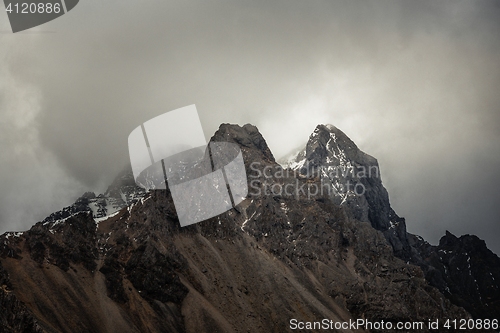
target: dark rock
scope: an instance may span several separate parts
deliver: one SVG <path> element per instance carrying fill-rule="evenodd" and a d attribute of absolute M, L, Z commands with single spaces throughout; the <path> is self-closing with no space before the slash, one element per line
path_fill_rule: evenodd
<path fill-rule="evenodd" d="M 438 246 L 432 246 L 422 241 L 417 244 L 425 264 L 421 265 L 426 275 L 427 280 L 456 304 L 463 307 L 475 317 L 484 319 L 499 318 L 500 314 L 500 265 L 500 258 L 488 249 L 484 241 L 473 235 L 456 236 L 447 231 L 440 241 Z"/>
<path fill-rule="evenodd" d="M 436 249 L 406 231 L 406 222 L 391 209 L 387 193 L 379 177 L 366 177 L 357 173 L 334 177 L 314 174 L 314 168 L 327 167 L 331 171 L 338 165 L 378 168 L 377 160 L 359 150 L 347 136 L 332 126 L 318 126 L 301 156 L 295 160 L 298 172 L 287 173 L 275 160 L 264 139 L 255 126 L 222 124 L 211 140 L 237 143 L 242 150 L 247 171 L 249 189 L 254 190 L 241 204 L 225 213 L 202 222 L 181 229 L 169 189 L 146 192 L 137 188 L 129 171 L 121 174 L 102 196 L 87 192 L 74 204 L 36 224 L 28 232 L 0 236 L 0 281 L 4 287 L 0 290 L 1 322 L 13 332 L 286 332 L 290 318 L 313 321 L 327 318 L 338 321 L 361 318 L 389 321 L 425 321 L 436 318 L 471 318 L 461 305 L 475 315 L 478 302 L 483 302 L 495 310 L 487 314 L 498 316 L 498 294 L 491 281 L 498 278 L 498 263 L 479 240 L 471 236 L 458 238 L 447 235 Z M 340 183 L 349 181 L 363 185 L 366 191 L 360 196 L 348 188 L 340 196 L 329 193 L 312 196 L 266 192 L 266 187 L 305 186 L 321 185 L 322 180 L 341 191 Z M 470 256 L 472 279 L 458 273 L 448 274 L 445 269 L 464 268 L 465 253 Z M 461 255 L 438 257 L 439 250 L 453 251 Z M 481 293 L 475 293 L 470 282 L 476 279 Z M 274 171 L 268 177 L 263 170 L 269 167 Z"/>

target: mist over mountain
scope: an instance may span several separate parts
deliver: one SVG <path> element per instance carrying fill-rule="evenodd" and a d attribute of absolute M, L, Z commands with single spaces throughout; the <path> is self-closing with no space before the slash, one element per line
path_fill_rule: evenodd
<path fill-rule="evenodd" d="M 128 160 L 126 137 L 138 124 L 169 111 L 196 102 L 207 140 L 223 122 L 256 124 L 277 158 L 305 141 L 319 123 L 331 123 L 345 131 L 361 149 L 376 157 L 384 170 L 383 181 L 396 211 L 412 221 L 408 228 L 436 246 L 446 229 L 458 234 L 474 233 L 485 240 L 489 248 L 500 255 L 500 204 L 500 112 L 500 65 L 500 7 L 497 0 L 466 1 L 454 0 L 385 1 L 345 0 L 306 2 L 302 0 L 244 1 L 197 0 L 106 1 L 88 0 L 63 17 L 23 33 L 11 34 L 7 14 L 0 15 L 0 117 L 0 184 L 0 232 L 26 230 L 35 222 L 72 203 L 87 190 L 102 194 Z"/>
<path fill-rule="evenodd" d="M 500 259 L 476 236 L 468 235 L 457 237 L 447 232 L 437 246 L 432 246 L 422 238 L 407 232 L 405 218 L 399 216 L 390 205 L 388 193 L 382 183 L 380 166 L 375 158 L 361 151 L 347 135 L 333 125 L 318 125 L 303 149 L 278 163 L 258 129 L 248 124 L 243 126 L 222 124 L 211 141 L 237 143 L 243 154 L 247 175 L 249 195 L 241 204 L 225 213 L 200 223 L 181 228 L 169 190 L 146 191 L 136 186 L 130 170 L 122 172 L 103 194 L 86 193 L 72 205 L 54 213 L 25 232 L 3 234 L 0 238 L 0 321 L 3 332 L 288 332 L 291 318 L 301 321 L 320 321 L 325 318 L 338 322 L 360 319 L 391 322 L 426 322 L 430 319 L 458 318 L 500 318 Z M 384 331 L 362 327 L 364 331 Z M 427 326 L 418 331 L 431 332 Z"/>

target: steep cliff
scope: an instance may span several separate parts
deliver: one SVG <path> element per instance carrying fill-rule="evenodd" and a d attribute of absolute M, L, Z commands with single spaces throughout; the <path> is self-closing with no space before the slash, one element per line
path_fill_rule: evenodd
<path fill-rule="evenodd" d="M 483 241 L 474 236 L 467 235 L 458 238 L 449 233 L 442 238 L 438 246 L 432 246 L 420 237 L 407 232 L 405 219 L 397 215 L 390 205 L 388 193 L 382 184 L 377 160 L 361 151 L 342 131 L 331 125 L 318 125 L 310 137 L 305 147 L 281 160 L 281 164 L 307 177 L 317 177 L 322 183 L 331 185 L 335 190 L 330 196 L 337 199 L 341 207 L 345 208 L 349 215 L 357 220 L 369 222 L 376 229 L 381 231 L 392 248 L 395 256 L 407 262 L 420 266 L 425 273 L 427 281 L 437 288 L 455 304 L 465 308 L 477 318 L 500 318 L 499 297 L 499 287 L 497 282 L 499 278 L 500 259 L 488 249 Z"/>

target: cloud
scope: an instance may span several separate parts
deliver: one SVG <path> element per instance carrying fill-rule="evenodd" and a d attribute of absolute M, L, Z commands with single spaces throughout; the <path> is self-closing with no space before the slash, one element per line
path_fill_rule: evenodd
<path fill-rule="evenodd" d="M 0 157 L 1 170 L 0 175 L 1 190 L 0 199 L 0 222 L 3 230 L 17 230 L 27 228 L 68 202 L 67 194 L 76 195 L 75 191 L 82 191 L 83 187 L 76 180 L 69 177 L 62 172 L 51 156 L 51 152 L 46 150 L 39 144 L 38 129 L 36 119 L 41 111 L 41 92 L 37 87 L 21 81 L 4 65 L 9 62 L 4 53 L 0 70 L 2 80 L 0 82 L 0 143 L 2 150 Z"/>

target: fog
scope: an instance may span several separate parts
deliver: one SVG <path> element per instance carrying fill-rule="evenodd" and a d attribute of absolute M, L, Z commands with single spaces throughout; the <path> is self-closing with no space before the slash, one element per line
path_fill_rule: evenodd
<path fill-rule="evenodd" d="M 277 158 L 305 143 L 318 123 L 332 123 L 343 131 L 365 151 L 379 160 L 384 185 L 388 190 L 393 207 L 399 215 L 406 217 L 408 229 L 435 244 L 446 230 L 458 235 L 469 233 L 484 238 L 491 249 L 500 254 L 500 176 L 500 1 L 494 1 L 190 1 L 105 1 L 85 0 L 66 15 L 29 31 L 12 34 L 5 11 L 0 14 L 0 136 L 0 232 L 26 229 L 52 212 L 70 204 L 85 191 L 103 192 L 116 174 L 128 163 L 127 137 L 136 126 L 155 116 L 186 105 L 196 104 L 208 140 L 221 123 L 252 123 L 259 128 Z"/>

